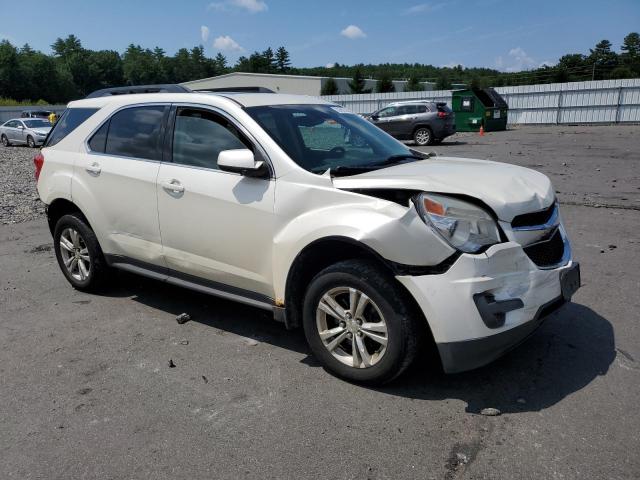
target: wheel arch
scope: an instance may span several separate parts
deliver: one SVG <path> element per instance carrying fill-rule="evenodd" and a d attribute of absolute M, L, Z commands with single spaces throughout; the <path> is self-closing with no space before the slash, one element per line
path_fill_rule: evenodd
<path fill-rule="evenodd" d="M 428 128 L 433 136 L 433 127 L 428 123 L 419 123 L 415 125 L 412 131 L 412 137 L 414 136 L 417 130 L 421 128 Z"/>
<path fill-rule="evenodd" d="M 88 226 L 93 229 L 87 217 L 78 205 L 67 199 L 61 198 L 57 198 L 50 203 L 47 208 L 47 219 L 50 232 L 53 236 L 56 224 L 61 217 L 67 214 L 74 213 L 79 213 Z"/>
<path fill-rule="evenodd" d="M 369 246 L 350 237 L 335 235 L 316 239 L 304 247 L 296 256 L 288 272 L 285 284 L 285 300 L 284 305 L 287 325 L 293 328 L 301 325 L 304 298 L 309 284 L 314 277 L 325 268 L 340 261 L 352 259 L 366 259 L 375 263 L 384 269 L 405 294 L 405 298 L 411 305 L 412 310 L 421 317 L 429 335 L 431 334 L 429 324 L 417 302 L 404 285 L 399 282 L 395 278 L 406 266 L 387 260 Z"/>

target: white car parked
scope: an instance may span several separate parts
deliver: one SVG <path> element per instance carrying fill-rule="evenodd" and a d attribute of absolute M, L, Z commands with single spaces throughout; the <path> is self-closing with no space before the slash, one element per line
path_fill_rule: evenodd
<path fill-rule="evenodd" d="M 504 163 L 424 155 L 403 145 L 364 119 L 317 98 L 263 93 L 153 93 L 96 97 L 70 103 L 35 160 L 39 196 L 45 204 L 58 262 L 68 281 L 77 289 L 92 291 L 104 285 L 114 267 L 269 310 L 289 328 L 302 325 L 311 350 L 329 371 L 354 382 L 383 383 L 394 379 L 412 362 L 421 346 L 435 341 L 445 372 L 459 372 L 487 364 L 524 339 L 540 325 L 544 317 L 570 299 L 580 283 L 579 266 L 573 260 L 550 180 L 541 173 Z"/>

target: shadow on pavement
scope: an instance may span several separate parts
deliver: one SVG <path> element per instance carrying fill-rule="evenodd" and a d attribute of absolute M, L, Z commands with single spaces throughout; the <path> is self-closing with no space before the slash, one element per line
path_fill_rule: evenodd
<path fill-rule="evenodd" d="M 567 396 L 582 389 L 597 377 L 605 374 L 616 355 L 613 329 L 610 322 L 586 306 L 570 303 L 548 318 L 541 328 L 524 343 L 493 363 L 476 370 L 454 375 L 446 375 L 433 364 L 437 361 L 432 352 L 426 351 L 408 371 L 390 385 L 375 390 L 385 394 L 425 400 L 461 399 L 467 404 L 466 412 L 477 413 L 485 407 L 497 408 L 503 413 L 539 411 L 557 403 Z M 311 367 L 320 367 L 319 363 L 311 356 L 301 329 L 287 332 L 283 325 L 274 321 L 269 312 L 129 274 L 120 271 L 116 288 L 106 295 L 117 297 L 131 296 L 132 300 L 174 315 L 189 313 L 194 321 L 219 329 L 307 355 L 301 362 Z"/>
<path fill-rule="evenodd" d="M 395 383 L 379 390 L 386 393 L 411 398 L 428 400 L 459 399 L 467 403 L 466 412 L 479 413 L 481 409 L 489 407 L 497 408 L 503 413 L 514 413 L 528 411 L 539 411 L 557 403 L 567 396 L 582 389 L 597 377 L 605 374 L 616 356 L 613 328 L 610 322 L 586 306 L 570 303 L 549 318 L 537 332 L 524 343 L 491 364 L 476 370 L 450 376 L 427 368 L 430 359 L 423 358 Z"/>

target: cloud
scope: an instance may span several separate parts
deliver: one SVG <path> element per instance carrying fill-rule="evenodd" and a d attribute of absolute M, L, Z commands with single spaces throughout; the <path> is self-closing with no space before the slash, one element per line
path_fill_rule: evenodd
<path fill-rule="evenodd" d="M 407 9 L 402 12 L 404 15 L 408 15 L 426 13 L 432 12 L 442 9 L 446 4 L 444 3 L 421 3 L 423 4 L 418 4 L 411 7 Z"/>
<path fill-rule="evenodd" d="M 200 27 L 201 31 L 201 38 L 204 43 L 206 43 L 208 40 L 210 33 L 210 31 L 208 27 L 203 25 L 203 26 Z"/>
<path fill-rule="evenodd" d="M 334 68 L 336 64 L 334 63 L 329 63 L 325 65 L 325 68 Z"/>
<path fill-rule="evenodd" d="M 520 47 L 516 47 L 509 50 L 506 58 L 500 56 L 496 58 L 494 64 L 497 69 L 509 72 L 515 72 L 525 70 L 536 67 L 540 65 L 536 60 L 527 54 L 525 50 Z"/>
<path fill-rule="evenodd" d="M 216 38 L 213 43 L 213 48 L 223 51 L 238 52 L 244 51 L 244 48 L 239 45 L 234 39 L 227 35 L 228 36 L 220 36 Z"/>
<path fill-rule="evenodd" d="M 222 0 L 224 1 L 209 3 L 208 9 L 227 11 L 235 9 L 245 10 L 250 13 L 254 14 L 268 10 L 267 4 L 262 0 Z"/>
<path fill-rule="evenodd" d="M 351 39 L 365 38 L 367 35 L 357 26 L 353 25 L 349 25 L 341 31 L 341 35 Z"/>

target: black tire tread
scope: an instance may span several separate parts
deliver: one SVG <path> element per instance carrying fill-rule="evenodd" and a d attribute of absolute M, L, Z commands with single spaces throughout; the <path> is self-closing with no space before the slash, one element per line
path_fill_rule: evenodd
<path fill-rule="evenodd" d="M 310 283 L 310 287 L 320 277 L 333 273 L 340 273 L 353 275 L 366 283 L 384 297 L 393 309 L 401 323 L 404 334 L 402 340 L 402 353 L 400 357 L 400 363 L 394 366 L 386 375 L 374 380 L 355 380 L 351 378 L 346 379 L 372 385 L 381 385 L 391 382 L 403 373 L 413 362 L 416 358 L 424 339 L 425 325 L 421 324 L 424 320 L 422 313 L 417 311 L 411 298 L 387 271 L 373 261 L 362 259 L 355 259 L 338 262 L 319 272 Z"/>
<path fill-rule="evenodd" d="M 63 215 L 57 222 L 54 231 L 54 248 L 59 265 L 65 276 L 71 285 L 76 289 L 82 291 L 95 293 L 103 290 L 107 284 L 110 278 L 111 270 L 107 264 L 97 238 L 84 216 L 78 211 Z M 73 226 L 79 230 L 89 250 L 92 263 L 92 270 L 89 283 L 85 285 L 80 284 L 76 281 L 68 276 L 62 261 L 58 244 L 59 237 L 66 226 Z"/>

